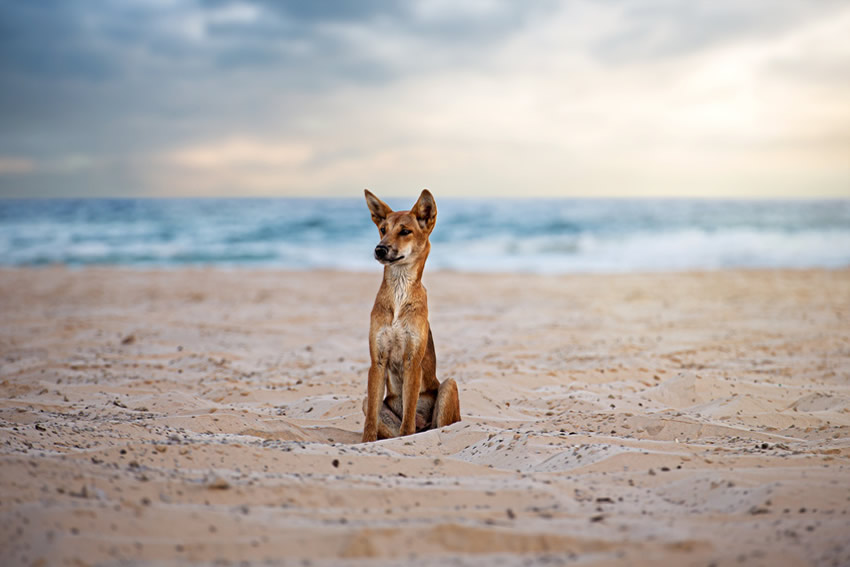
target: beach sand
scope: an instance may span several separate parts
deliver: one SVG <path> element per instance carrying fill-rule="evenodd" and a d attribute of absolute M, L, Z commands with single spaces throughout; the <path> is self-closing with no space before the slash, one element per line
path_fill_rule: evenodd
<path fill-rule="evenodd" d="M 4 565 L 184 564 L 383 565 L 611 565 L 850 565 L 850 271 L 731 271 L 671 274 L 546 276 L 425 273 L 440 378 L 453 377 L 459 384 L 463 422 L 414 436 L 359 445 L 367 369 L 369 312 L 382 275 L 375 273 L 293 272 L 266 270 L 0 269 L 0 562 Z"/>

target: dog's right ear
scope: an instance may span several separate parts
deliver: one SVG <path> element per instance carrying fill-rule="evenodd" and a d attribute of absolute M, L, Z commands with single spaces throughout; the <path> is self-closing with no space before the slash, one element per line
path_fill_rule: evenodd
<path fill-rule="evenodd" d="M 372 217 L 373 222 L 379 227 L 391 212 L 393 212 L 391 208 L 368 190 L 369 189 L 364 189 L 365 198 Z"/>

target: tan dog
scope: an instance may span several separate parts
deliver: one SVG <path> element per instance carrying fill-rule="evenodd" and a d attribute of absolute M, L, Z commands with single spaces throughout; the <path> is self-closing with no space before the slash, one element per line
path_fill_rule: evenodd
<path fill-rule="evenodd" d="M 374 252 L 375 258 L 384 265 L 383 279 L 372 310 L 369 336 L 371 364 L 368 376 L 368 391 L 363 406 L 365 421 L 362 442 L 407 435 L 433 428 L 438 428 L 460 421 L 459 397 L 456 382 L 449 378 L 441 384 L 436 377 L 436 356 L 428 318 L 427 296 L 421 280 L 430 247 L 429 236 L 435 225 L 437 212 L 434 198 L 428 190 L 423 190 L 412 210 L 396 212 L 366 189 L 365 196 L 374 222 L 380 231 L 381 239 Z"/>

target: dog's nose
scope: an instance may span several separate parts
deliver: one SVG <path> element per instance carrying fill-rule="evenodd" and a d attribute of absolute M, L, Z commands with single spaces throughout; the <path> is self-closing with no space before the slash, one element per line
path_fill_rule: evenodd
<path fill-rule="evenodd" d="M 384 245 L 378 245 L 375 249 L 375 257 L 379 259 L 385 259 L 389 251 L 388 247 Z"/>

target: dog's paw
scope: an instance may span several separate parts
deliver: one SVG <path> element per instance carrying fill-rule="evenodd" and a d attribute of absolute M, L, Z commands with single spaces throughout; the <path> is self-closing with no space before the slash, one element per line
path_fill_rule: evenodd
<path fill-rule="evenodd" d="M 426 419 L 424 415 L 417 413 L 415 420 L 415 431 L 420 432 L 424 431 L 430 428 L 431 422 L 430 424 L 430 419 Z"/>
<path fill-rule="evenodd" d="M 364 430 L 361 442 L 364 443 L 369 442 L 373 442 L 377 440 L 377 430 L 372 431 Z"/>

